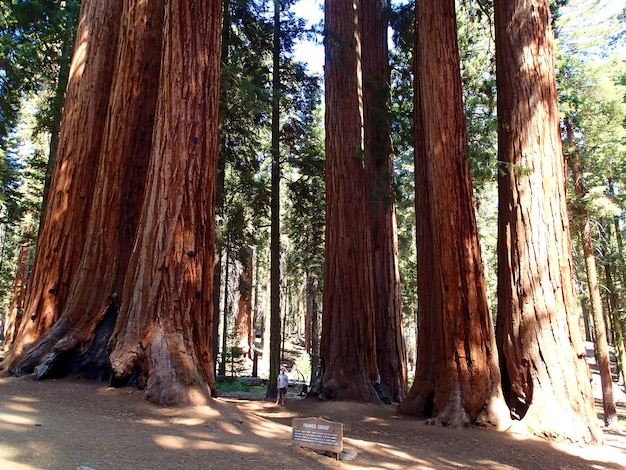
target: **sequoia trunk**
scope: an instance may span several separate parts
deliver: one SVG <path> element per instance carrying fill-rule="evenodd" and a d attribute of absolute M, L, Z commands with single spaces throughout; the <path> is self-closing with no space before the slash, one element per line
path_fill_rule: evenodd
<path fill-rule="evenodd" d="M 376 346 L 377 360 L 383 394 L 395 401 L 402 401 L 406 394 L 407 374 L 406 349 L 402 332 L 402 316 L 398 259 L 396 212 L 395 196 L 393 188 L 393 158 L 390 131 L 389 98 L 390 80 L 387 35 L 387 15 L 388 1 L 377 0 L 363 3 L 363 79 L 365 151 L 369 182 L 369 196 L 371 200 L 371 233 L 373 274 L 375 280 L 374 287 Z"/>
<path fill-rule="evenodd" d="M 214 360 L 211 353 L 212 292 L 213 286 L 215 186 L 216 180 L 221 7 L 220 0 L 166 0 L 160 80 L 155 127 L 145 195 L 137 236 L 124 285 L 118 321 L 109 345 L 111 364 L 117 383 L 124 383 L 135 378 L 149 400 L 165 404 L 205 403 L 215 388 Z"/>
<path fill-rule="evenodd" d="M 361 72 L 361 1 L 345 2 L 341 0 L 326 0 L 325 21 L 327 31 L 325 75 L 326 92 L 326 221 L 325 272 L 321 348 L 321 366 L 322 380 L 320 394 L 331 399 L 366 401 L 379 401 L 373 385 L 378 377 L 374 324 L 373 273 L 372 269 L 369 206 L 364 154 Z"/>
<path fill-rule="evenodd" d="M 9 355 L 2 365 L 10 368 L 14 358 L 20 356 L 25 345 L 32 342 L 48 331 L 57 320 L 65 307 L 69 289 L 74 278 L 83 248 L 99 160 L 113 73 L 122 2 L 112 2 L 104 0 L 84 0 L 82 3 L 64 109 L 58 146 L 50 188 L 25 301 L 23 318 L 28 320 L 22 322 Z"/>
<path fill-rule="evenodd" d="M 544 436 L 580 441 L 597 441 L 602 439 L 596 421 L 590 384 L 590 377 L 575 311 L 569 227 L 567 213 L 554 64 L 548 0 L 495 0 L 496 55 L 498 102 L 498 160 L 504 163 L 499 169 L 498 254 L 498 318 L 496 328 L 505 396 L 514 418 L 521 420 L 531 431 Z"/>
<path fill-rule="evenodd" d="M 462 99 L 454 0 L 421 0 L 416 4 L 415 119 L 417 124 L 415 169 L 417 193 L 416 204 L 418 231 L 418 270 L 419 330 L 418 353 L 415 382 L 398 411 L 430 416 L 435 423 L 457 426 L 476 424 L 504 427 L 510 422 L 502 394 L 494 334 L 490 317 L 474 212 L 472 184 L 465 149 L 467 139 Z"/>

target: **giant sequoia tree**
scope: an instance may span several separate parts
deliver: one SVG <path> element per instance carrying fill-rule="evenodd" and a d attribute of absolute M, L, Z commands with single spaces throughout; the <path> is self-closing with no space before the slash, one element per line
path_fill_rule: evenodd
<path fill-rule="evenodd" d="M 100 10 L 106 2 L 84 2 L 83 21 L 95 31 L 79 34 L 80 40 L 93 40 L 92 48 L 113 48 L 118 58 L 110 96 L 100 114 L 70 114 L 73 120 L 65 119 L 63 130 L 67 140 L 80 150 L 88 143 L 94 163 L 102 162 L 96 175 L 92 161 L 70 160 L 58 159 L 54 178 L 61 179 L 68 167 L 85 172 L 83 181 L 72 180 L 75 184 L 89 182 L 90 210 L 77 203 L 61 207 L 66 211 L 75 209 L 83 218 L 60 218 L 61 213 L 51 212 L 50 232 L 42 231 L 40 246 L 56 248 L 57 234 L 76 231 L 71 247 L 83 255 L 78 266 L 73 263 L 63 275 L 73 280 L 62 305 L 58 299 L 53 306 L 64 314 L 32 347 L 13 356 L 12 367 L 15 373 L 35 371 L 35 377 L 67 373 L 87 377 L 113 372 L 115 384 L 134 383 L 144 389 L 148 399 L 162 403 L 184 403 L 204 401 L 215 388 L 211 342 L 211 303 L 214 250 L 214 208 L 219 72 L 220 2 L 170 0 L 150 2 L 124 1 L 122 32 L 117 49 L 110 45 L 112 35 L 101 38 L 99 17 L 111 17 L 114 13 Z M 76 89 L 65 115 L 90 106 L 94 84 L 93 78 L 80 85 L 81 75 L 75 71 Z M 105 128 L 101 144 L 94 145 L 91 128 Z M 36 294 L 48 285 L 36 276 L 30 287 Z M 80 42 L 76 49 L 80 65 L 91 64 L 91 58 L 79 55 L 85 48 Z M 64 192 L 50 199 L 49 207 L 55 208 Z M 47 267 L 48 260 L 38 258 L 37 262 Z M 119 27 L 106 23 L 116 32 Z M 80 200 L 81 192 L 71 196 Z"/>
<path fill-rule="evenodd" d="M 221 2 L 217 0 L 168 0 L 165 4 L 162 60 L 152 150 L 143 206 L 134 247 L 125 281 L 119 317 L 109 346 L 111 350 L 110 361 L 117 382 L 137 380 L 149 400 L 167 404 L 203 402 L 216 390 L 214 364 L 211 348 L 215 191 L 218 141 L 219 74 L 221 13 Z"/>
<path fill-rule="evenodd" d="M 473 205 L 472 184 L 466 157 L 466 129 L 463 109 L 456 29 L 454 0 L 421 0 L 416 3 L 415 70 L 415 165 L 418 261 L 419 338 L 415 381 L 405 400 L 399 406 L 400 412 L 424 415 L 439 423 L 452 425 L 489 424 L 503 427 L 510 421 L 502 395 L 495 340 L 490 318 Z"/>
<path fill-rule="evenodd" d="M 103 139 L 82 255 L 69 291 L 66 304 L 58 321 L 11 366 L 18 373 L 29 372 L 45 358 L 46 367 L 38 367 L 37 376 L 42 377 L 55 373 L 57 366 L 72 372 L 77 368 L 84 368 L 83 374 L 108 375 L 108 363 L 106 359 L 106 345 L 116 318 L 125 274 L 135 234 L 141 206 L 150 150 L 158 84 L 163 13 L 163 5 L 159 2 L 140 2 L 125 0 L 120 28 L 126 33 L 119 35 L 118 50 Z"/>
<path fill-rule="evenodd" d="M 499 127 L 498 132 L 499 159 L 503 164 L 499 171 L 498 264 L 498 316 L 496 331 L 501 363 L 504 394 L 513 416 L 537 434 L 579 441 L 596 441 L 601 439 L 594 412 L 589 373 L 575 312 L 569 228 L 565 197 L 564 173 L 559 126 L 549 4 L 549 0 L 495 0 L 496 55 Z"/>
<path fill-rule="evenodd" d="M 364 152 L 361 75 L 362 28 L 361 23 L 361 2 L 345 2 L 341 0 L 327 0 L 325 5 L 326 43 L 325 85 L 326 89 L 326 226 L 325 271 L 321 349 L 321 394 L 332 399 L 351 399 L 363 401 L 378 401 L 374 385 L 378 375 L 375 350 L 373 280 L 369 207 Z"/>
<path fill-rule="evenodd" d="M 389 109 L 390 105 L 390 76 L 387 35 L 388 2 L 384 0 L 363 2 L 363 86 L 365 155 L 369 184 L 369 195 L 371 202 L 371 234 L 373 274 L 375 280 L 374 289 L 376 352 L 382 390 L 391 399 L 399 402 L 405 397 L 407 380 L 406 349 L 402 332 L 402 313 L 400 291 L 400 277 L 398 263 L 397 229 L 395 196 L 393 188 L 393 160 Z"/>
<path fill-rule="evenodd" d="M 50 329 L 64 309 L 71 284 L 74 279 L 84 243 L 102 142 L 112 78 L 122 3 L 99 0 L 84 0 L 82 3 L 76 41 L 67 90 L 60 137 L 48 201 L 43 218 L 33 267 L 25 299 L 23 317 L 19 330 L 15 336 L 13 348 L 2 366 L 10 365 L 14 357 L 20 355 L 25 345 L 35 340 Z"/>

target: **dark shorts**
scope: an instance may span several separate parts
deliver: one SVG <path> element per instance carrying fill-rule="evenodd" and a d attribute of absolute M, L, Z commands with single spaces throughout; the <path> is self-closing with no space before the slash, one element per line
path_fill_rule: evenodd
<path fill-rule="evenodd" d="M 279 395 L 286 395 L 287 391 L 287 387 L 281 387 L 283 388 L 279 388 Z"/>

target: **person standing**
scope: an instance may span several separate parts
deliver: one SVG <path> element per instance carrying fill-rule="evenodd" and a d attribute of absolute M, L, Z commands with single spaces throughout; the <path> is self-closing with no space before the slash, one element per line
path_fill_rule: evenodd
<path fill-rule="evenodd" d="M 288 378 L 286 370 L 283 366 L 280 373 L 277 378 L 278 397 L 277 398 L 276 404 L 280 404 L 284 406 L 287 392 L 288 382 Z"/>

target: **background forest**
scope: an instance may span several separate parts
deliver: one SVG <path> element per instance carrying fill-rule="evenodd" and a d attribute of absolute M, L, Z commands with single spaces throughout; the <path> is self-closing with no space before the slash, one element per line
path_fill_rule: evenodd
<path fill-rule="evenodd" d="M 253 358 L 256 345 L 263 344 L 263 361 L 253 363 L 261 375 L 271 373 L 269 359 L 272 302 L 279 302 L 282 349 L 293 343 L 307 351 L 295 366 L 308 384 L 318 360 L 321 311 L 324 283 L 325 173 L 323 70 L 313 70 L 296 52 L 304 40 L 322 45 L 323 27 L 296 15 L 293 1 L 282 1 L 280 21 L 276 20 L 273 0 L 224 0 L 223 5 L 218 174 L 216 208 L 216 257 L 213 344 L 218 375 L 240 374 L 243 354 Z M 580 319 L 587 341 L 594 340 L 594 309 L 605 320 L 608 343 L 615 347 L 622 385 L 626 374 L 626 261 L 622 253 L 626 216 L 626 7 L 610 0 L 564 0 L 552 3 L 557 62 L 557 79 L 564 158 L 567 163 L 568 201 Z M 32 260 L 58 142 L 65 93 L 80 6 L 80 1 L 0 1 L 0 338 L 9 333 L 19 312 Z M 464 106 L 468 136 L 467 153 L 473 181 L 475 207 L 491 313 L 497 312 L 497 116 L 493 4 L 483 1 L 456 1 Z M 417 327 L 417 275 L 413 116 L 413 3 L 393 1 L 389 11 L 391 124 L 394 157 L 392 198 L 396 203 L 402 320 L 410 372 L 416 359 Z M 279 107 L 272 98 L 277 92 L 281 97 Z M 591 270 L 590 258 L 594 258 L 598 271 Z M 310 1 L 310 9 L 322 7 Z M 280 64 L 280 77 L 273 73 Z"/>

